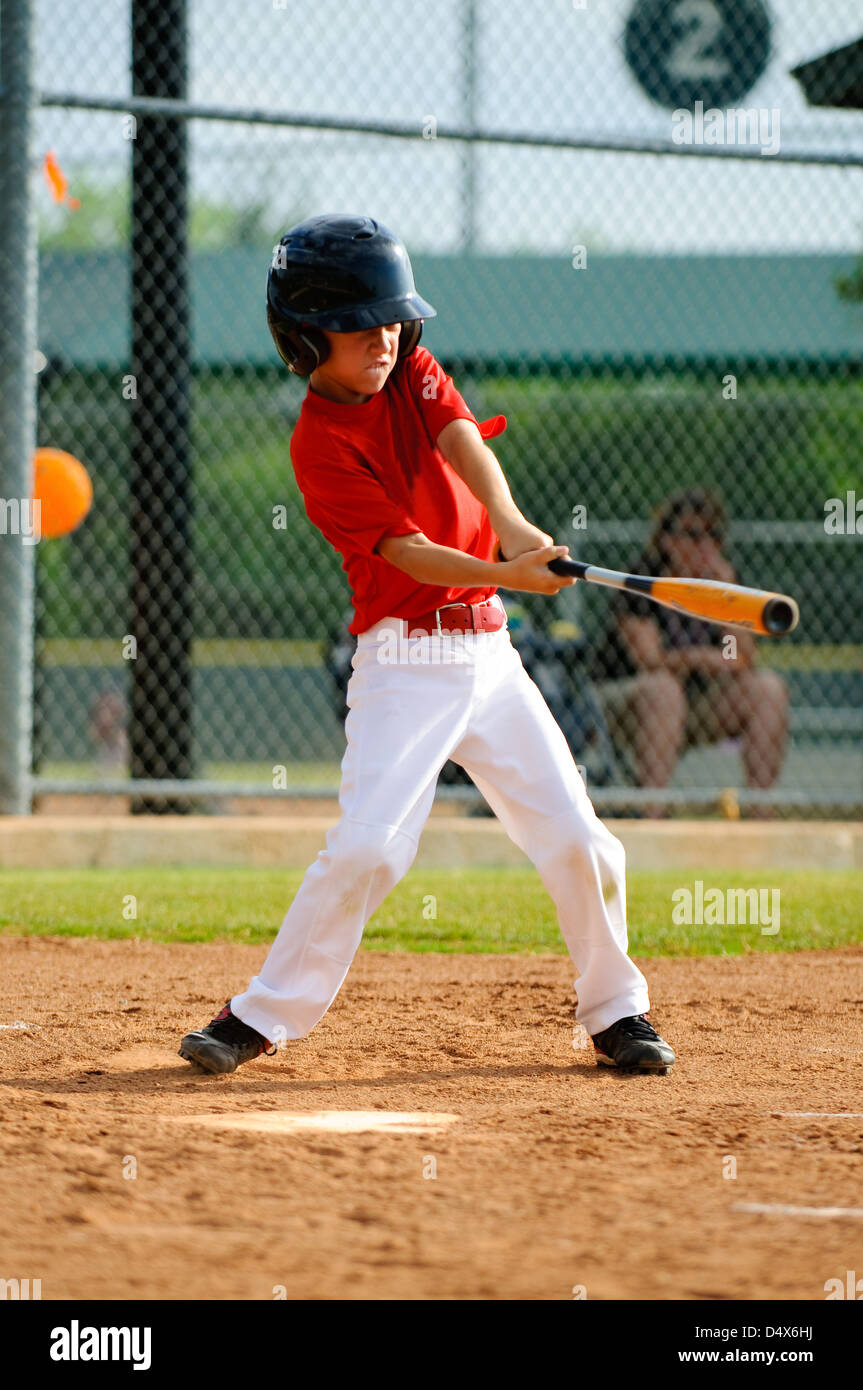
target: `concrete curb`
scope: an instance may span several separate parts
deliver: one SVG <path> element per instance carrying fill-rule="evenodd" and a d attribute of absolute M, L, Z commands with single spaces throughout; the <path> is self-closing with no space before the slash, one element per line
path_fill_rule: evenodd
<path fill-rule="evenodd" d="M 335 820 L 324 816 L 232 817 L 191 817 L 40 816 L 31 818 L 0 817 L 0 869 L 102 868 L 198 866 L 211 867 L 306 868 L 324 846 L 326 833 Z M 733 869 L 863 868 L 863 822 L 801 822 L 789 823 L 608 820 L 608 826 L 624 843 L 630 869 Z M 416 863 L 423 867 L 450 867 L 523 865 L 528 862 L 495 820 L 436 815 L 426 824 Z"/>

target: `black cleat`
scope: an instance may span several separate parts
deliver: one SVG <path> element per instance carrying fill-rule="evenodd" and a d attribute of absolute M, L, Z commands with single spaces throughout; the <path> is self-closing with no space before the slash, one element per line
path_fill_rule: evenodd
<path fill-rule="evenodd" d="M 658 1034 L 643 1014 L 621 1019 L 593 1037 L 596 1060 L 598 1064 L 613 1066 L 628 1072 L 647 1072 L 665 1075 L 674 1062 L 675 1055 L 672 1049 Z"/>
<path fill-rule="evenodd" d="M 231 1013 L 229 1000 L 219 1014 L 202 1030 L 189 1033 L 183 1037 L 179 1051 L 180 1056 L 212 1073 L 231 1073 L 242 1063 L 252 1060 L 263 1053 L 269 1056 L 275 1055 L 277 1048 L 267 1051 L 272 1046 L 266 1038 Z"/>

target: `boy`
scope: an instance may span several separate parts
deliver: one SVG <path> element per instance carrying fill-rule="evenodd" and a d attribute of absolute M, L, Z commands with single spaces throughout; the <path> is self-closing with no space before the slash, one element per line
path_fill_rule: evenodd
<path fill-rule="evenodd" d="M 418 348 L 422 321 L 436 311 L 417 294 L 405 247 L 387 228 L 366 217 L 322 216 L 300 223 L 282 238 L 268 276 L 268 322 L 281 357 L 310 384 L 291 443 L 291 458 L 309 518 L 343 557 L 355 611 L 351 629 L 359 637 L 347 697 L 346 743 L 340 793 L 341 819 L 306 875 L 258 976 L 205 1027 L 182 1038 L 180 1055 L 213 1073 L 231 1072 L 279 1040 L 303 1037 L 319 1022 L 340 989 L 369 918 L 412 864 L 441 768 L 450 757 L 465 768 L 517 845 L 531 857 L 556 905 L 562 933 L 578 972 L 578 1019 L 593 1037 L 597 1061 L 632 1071 L 666 1073 L 675 1055 L 644 1017 L 649 1007 L 646 981 L 627 954 L 623 847 L 597 818 L 563 735 L 510 642 L 497 587 L 550 594 L 575 581 L 551 573 L 547 561 L 568 551 L 528 522 L 516 507 L 495 455 L 482 441 L 506 428 L 503 416 L 480 425 L 428 350 Z"/>

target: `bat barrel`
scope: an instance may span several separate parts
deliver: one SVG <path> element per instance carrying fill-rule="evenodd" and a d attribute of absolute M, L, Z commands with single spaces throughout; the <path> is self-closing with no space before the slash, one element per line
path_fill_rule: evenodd
<path fill-rule="evenodd" d="M 762 611 L 762 620 L 765 631 L 771 635 L 785 635 L 796 627 L 799 617 L 799 609 L 795 601 L 789 597 L 778 595 L 771 598 L 766 602 Z"/>
<path fill-rule="evenodd" d="M 707 621 L 742 626 L 773 637 L 786 635 L 795 628 L 799 620 L 799 607 L 792 597 L 709 580 L 665 577 L 653 578 L 614 571 L 562 557 L 557 557 L 549 562 L 549 569 L 562 576 L 572 576 L 615 588 L 642 594 L 653 601 L 702 618 Z"/>

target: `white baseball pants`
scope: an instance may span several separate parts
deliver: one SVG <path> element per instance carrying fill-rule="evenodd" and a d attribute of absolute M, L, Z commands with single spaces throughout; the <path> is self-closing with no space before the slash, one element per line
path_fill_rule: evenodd
<path fill-rule="evenodd" d="M 622 1018 L 649 1010 L 646 980 L 627 955 L 624 849 L 597 817 L 564 737 L 537 687 L 526 673 L 505 627 L 497 632 L 408 637 L 406 621 L 390 617 L 360 635 L 348 689 L 347 747 L 342 766 L 341 817 L 301 884 L 259 974 L 231 1004 L 234 1014 L 271 1040 L 304 1036 L 318 1023 L 338 993 L 360 943 L 365 924 L 413 863 L 441 768 L 450 757 L 466 769 L 509 834 L 534 863 L 556 907 L 561 931 L 578 973 L 576 1017 L 592 1035 Z"/>

